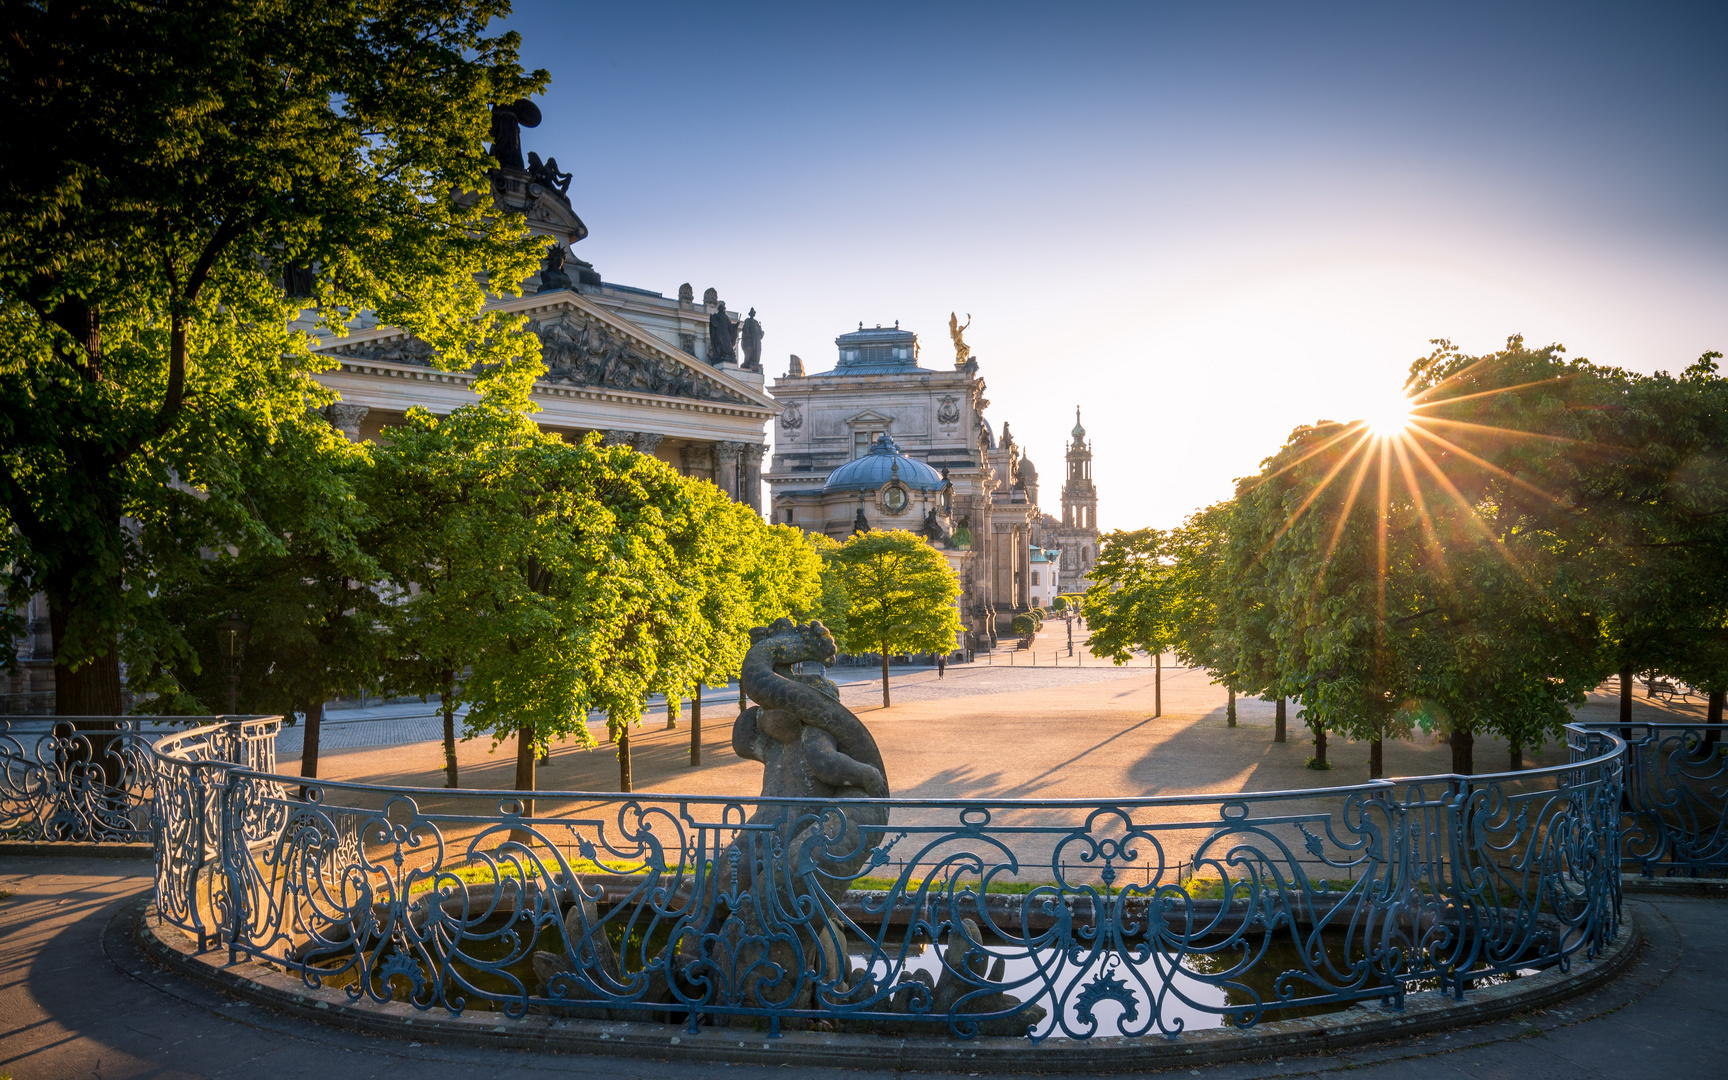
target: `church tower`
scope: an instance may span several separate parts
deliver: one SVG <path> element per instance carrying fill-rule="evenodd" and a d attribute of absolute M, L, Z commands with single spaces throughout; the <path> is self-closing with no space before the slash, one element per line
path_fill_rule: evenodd
<path fill-rule="evenodd" d="M 1067 470 L 1061 491 L 1062 525 L 1057 531 L 1062 551 L 1065 576 L 1071 574 L 1077 578 L 1086 578 L 1096 560 L 1099 532 L 1096 517 L 1097 498 L 1092 476 L 1092 450 L 1080 418 L 1080 408 L 1076 407 L 1076 421 L 1066 453 Z M 1083 589 L 1088 582 L 1075 582 Z"/>

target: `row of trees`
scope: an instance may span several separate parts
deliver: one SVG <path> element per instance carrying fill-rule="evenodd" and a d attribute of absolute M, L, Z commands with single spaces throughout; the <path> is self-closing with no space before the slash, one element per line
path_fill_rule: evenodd
<path fill-rule="evenodd" d="M 517 788 L 532 790 L 537 756 L 556 740 L 592 741 L 588 718 L 598 712 L 620 748 L 621 784 L 630 786 L 628 737 L 650 695 L 665 695 L 673 712 L 703 684 L 723 684 L 738 671 L 751 627 L 784 615 L 808 619 L 823 600 L 821 555 L 795 527 L 766 525 L 750 508 L 629 448 L 567 442 L 539 431 L 526 410 L 487 399 L 440 418 L 418 409 L 376 444 L 355 444 L 327 435 L 314 452 L 279 459 L 259 508 L 267 527 L 255 541 L 190 561 L 153 597 L 156 649 L 151 665 L 132 669 L 133 689 L 156 695 L 143 707 L 168 715 L 206 712 L 227 693 L 235 673 L 223 654 L 227 613 L 237 613 L 247 626 L 246 656 L 238 666 L 238 703 L 245 712 L 300 712 L 306 720 L 302 773 L 316 776 L 322 704 L 339 693 L 419 694 L 438 699 L 445 721 L 446 783 L 456 786 L 456 712 L 466 705 L 466 734 L 517 739 Z"/>
<path fill-rule="evenodd" d="M 1632 675 L 1654 668 L 1686 680 L 1709 693 L 1711 719 L 1719 722 L 1728 681 L 1728 387 L 1711 352 L 1680 374 L 1643 375 L 1567 359 L 1559 346 L 1531 350 L 1517 337 L 1496 354 L 1469 357 L 1445 342 L 1413 365 L 1404 390 L 1413 406 L 1408 423 L 1388 429 L 1325 422 L 1301 429 L 1227 500 L 1194 514 L 1178 529 L 1113 533 L 1105 540 L 1087 604 L 1095 650 L 1125 656 L 1128 649 L 1168 650 L 1211 673 L 1232 694 L 1254 694 L 1279 701 L 1278 739 L 1283 739 L 1285 698 L 1298 700 L 1316 747 L 1313 765 L 1327 768 L 1327 733 L 1369 741 L 1371 775 L 1383 776 L 1382 743 L 1420 730 L 1448 737 L 1455 772 L 1473 773 L 1475 736 L 1493 734 L 1509 741 L 1512 768 L 1521 767 L 1523 751 L 1555 737 L 1587 691 L 1619 672 L 1622 722 L 1629 722 Z"/>

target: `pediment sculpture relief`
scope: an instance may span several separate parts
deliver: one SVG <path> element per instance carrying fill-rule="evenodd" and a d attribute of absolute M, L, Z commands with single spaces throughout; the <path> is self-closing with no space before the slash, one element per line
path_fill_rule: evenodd
<path fill-rule="evenodd" d="M 430 367 L 434 349 L 422 340 L 412 337 L 399 337 L 351 347 L 337 347 L 334 351 L 339 355 L 380 362 L 399 363 Z"/>
<path fill-rule="evenodd" d="M 707 401 L 750 404 L 747 398 L 682 364 L 641 350 L 597 319 L 563 314 L 528 323 L 527 329 L 539 335 L 546 372 L 540 381 L 573 385 L 598 386 Z M 432 347 L 418 338 L 405 337 L 334 350 L 341 355 L 364 360 L 431 366 Z"/>
<path fill-rule="evenodd" d="M 541 381 L 579 385 L 599 386 L 677 397 L 735 403 L 748 403 L 744 397 L 688 367 L 667 358 L 642 351 L 599 320 L 566 314 L 528 323 L 528 328 L 540 337 L 547 373 Z"/>

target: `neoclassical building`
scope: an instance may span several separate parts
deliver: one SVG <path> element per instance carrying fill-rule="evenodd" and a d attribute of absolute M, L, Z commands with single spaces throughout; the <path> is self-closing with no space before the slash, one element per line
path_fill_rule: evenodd
<path fill-rule="evenodd" d="M 505 164 L 494 171 L 492 197 L 500 207 L 525 214 L 530 230 L 557 242 L 541 272 L 525 283 L 523 297 L 497 300 L 491 307 L 524 315 L 541 341 L 547 373 L 533 388 L 539 426 L 575 440 L 598 431 L 608 445 L 629 445 L 677 468 L 682 474 L 712 481 L 736 499 L 759 510 L 766 427 L 781 409 L 765 391 L 759 357 L 714 347 L 713 328 L 723 305 L 712 287 L 699 302 L 688 283 L 675 296 L 604 280 L 591 264 L 578 260 L 569 249 L 589 233 L 557 182 L 569 180 L 530 155 L 527 169 Z M 338 339 L 317 330 L 309 310 L 300 325 L 321 336 L 315 350 L 331 357 L 337 366 L 318 377 L 342 399 L 326 411 L 332 423 L 354 439 L 370 439 L 402 420 L 412 405 L 442 414 L 475 399 L 472 373 L 439 371 L 430 364 L 430 346 L 399 329 L 362 320 L 347 337 Z M 751 326 L 759 331 L 753 317 L 743 324 L 748 345 Z"/>
<path fill-rule="evenodd" d="M 996 641 L 999 618 L 1036 604 L 1031 575 L 1039 574 L 1039 600 L 1048 595 L 1048 582 L 1059 564 L 1089 566 L 1096 549 L 1096 527 L 1089 510 L 1085 526 L 1067 529 L 1039 509 L 1039 473 L 1005 425 L 999 437 L 986 418 L 986 384 L 970 351 L 951 366 L 921 367 L 917 334 L 899 327 L 860 327 L 836 338 L 837 362 L 830 370 L 807 374 L 796 356 L 786 376 L 774 380 L 771 394 L 780 407 L 772 465 L 765 475 L 771 519 L 842 540 L 859 528 L 901 528 L 923 533 L 946 554 L 962 582 L 961 620 L 976 647 Z M 1072 484 L 1075 498 L 1096 509 L 1088 480 L 1084 491 Z M 1090 450 L 1081 433 L 1078 438 L 1090 476 Z"/>

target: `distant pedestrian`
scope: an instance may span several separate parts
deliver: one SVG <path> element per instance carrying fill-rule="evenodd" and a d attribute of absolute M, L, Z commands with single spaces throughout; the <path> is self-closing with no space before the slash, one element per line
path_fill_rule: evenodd
<path fill-rule="evenodd" d="M 937 655 L 936 664 L 939 678 L 945 678 L 945 671 L 947 660 L 946 653 Z"/>

